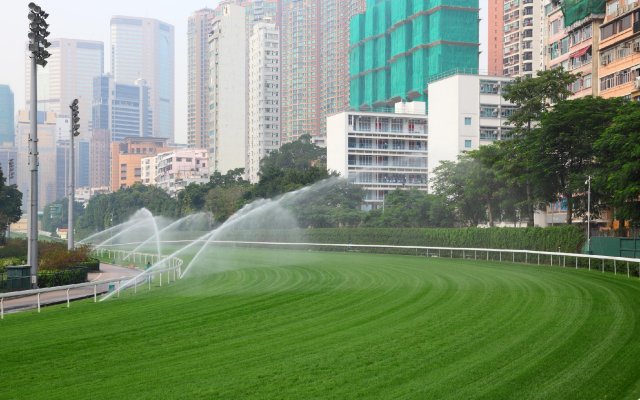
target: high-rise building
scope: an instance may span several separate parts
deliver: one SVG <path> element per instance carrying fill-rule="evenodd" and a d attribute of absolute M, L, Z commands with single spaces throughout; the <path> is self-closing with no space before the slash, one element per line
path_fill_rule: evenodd
<path fill-rule="evenodd" d="M 0 85 L 0 147 L 13 147 L 14 145 L 15 128 L 14 119 L 14 95 L 9 86 L 7 85 Z"/>
<path fill-rule="evenodd" d="M 593 59 L 593 66 L 598 69 L 599 77 L 592 84 L 599 89 L 598 94 L 604 98 L 619 97 L 629 98 L 637 101 L 640 97 L 640 4 L 629 0 L 622 2 L 607 0 L 606 5 L 606 15 L 602 24 L 599 28 L 599 32 L 595 32 L 594 36 L 598 35 L 600 39 L 599 50 L 593 45 L 592 49 L 579 50 L 582 54 L 592 52 L 600 56 Z M 582 45 L 588 47 L 591 43 L 587 41 Z"/>
<path fill-rule="evenodd" d="M 320 41 L 320 15 L 321 9 L 319 0 L 280 0 L 278 4 L 278 25 L 280 29 L 281 45 L 281 111 L 282 117 L 281 126 L 283 143 L 294 141 L 304 135 L 311 135 L 316 143 L 324 144 L 324 138 L 321 134 L 320 99 L 320 77 L 322 73 L 320 59 L 321 50 Z"/>
<path fill-rule="evenodd" d="M 246 173 L 247 157 L 246 153 L 247 137 L 246 125 L 247 119 L 246 107 L 247 103 L 246 80 L 246 49 L 245 8 L 234 4 L 224 4 L 221 15 L 214 18 L 212 25 L 212 32 L 209 39 L 210 63 L 209 82 L 209 168 L 224 174 L 233 169 L 244 168 Z"/>
<path fill-rule="evenodd" d="M 503 14 L 503 76 L 535 76 L 537 71 L 544 69 L 543 42 L 544 10 L 541 0 L 522 1 L 518 0 L 504 0 Z"/>
<path fill-rule="evenodd" d="M 171 142 L 175 141 L 174 133 L 175 109 L 175 58 L 174 29 L 172 25 L 154 19 L 122 16 L 114 16 L 111 20 L 111 71 L 116 82 L 124 84 L 135 84 L 138 79 L 144 79 L 149 87 L 152 113 L 153 137 L 169 138 Z"/>
<path fill-rule="evenodd" d="M 145 81 L 140 78 L 135 84 L 125 84 L 116 82 L 111 75 L 105 75 L 94 78 L 94 91 L 92 107 L 94 123 L 94 129 L 109 130 L 113 141 L 119 141 L 127 137 L 152 137 L 152 116 L 150 100 L 150 90 Z"/>
<path fill-rule="evenodd" d="M 156 154 L 170 150 L 167 146 L 167 139 L 163 138 L 150 138 L 152 137 L 140 138 L 129 137 L 120 142 L 112 142 L 111 147 L 111 182 L 110 186 L 112 191 L 117 191 L 120 189 L 130 187 L 136 183 L 142 183 L 142 166 L 141 162 L 143 158 L 156 155 Z"/>
<path fill-rule="evenodd" d="M 59 199 L 58 194 L 58 185 L 64 188 L 65 182 L 58 182 L 58 150 L 56 138 L 57 134 L 57 118 L 54 112 L 46 112 L 39 111 L 37 115 L 38 131 L 38 163 L 40 172 L 38 182 L 38 204 L 39 210 L 43 210 L 46 205 Z M 22 210 L 27 210 L 29 205 L 31 180 L 29 162 L 30 114 L 28 110 L 20 110 L 18 116 L 16 141 L 17 155 L 17 182 L 18 188 L 23 194 Z"/>
<path fill-rule="evenodd" d="M 92 133 L 89 152 L 90 167 L 90 180 L 89 184 L 91 188 L 105 187 L 109 187 L 111 179 L 111 132 L 107 129 L 94 129 Z"/>
<path fill-rule="evenodd" d="M 212 9 L 204 8 L 193 13 L 188 19 L 188 108 L 187 141 L 190 148 L 208 148 L 208 114 L 209 52 L 208 39 L 214 14 Z"/>
<path fill-rule="evenodd" d="M 2 174 L 6 180 L 5 184 L 8 185 L 16 184 L 16 180 L 17 170 L 21 168 L 17 164 L 17 151 L 15 147 L 11 146 L 12 147 L 0 147 L 0 169 L 2 169 Z M 28 168 L 26 165 L 22 168 Z"/>
<path fill-rule="evenodd" d="M 350 31 L 349 27 L 351 18 L 356 15 L 365 12 L 365 0 L 322 0 L 320 4 L 320 60 L 321 64 L 320 87 L 320 120 L 321 124 L 320 135 L 326 137 L 326 125 L 328 116 L 349 110 L 350 79 L 349 70 Z"/>
<path fill-rule="evenodd" d="M 247 172 L 249 179 L 253 183 L 257 183 L 260 164 L 260 160 L 270 152 L 280 147 L 280 79 L 279 32 L 275 23 L 260 22 L 255 25 L 249 41 L 248 112 L 248 168 Z"/>
<path fill-rule="evenodd" d="M 488 10 L 487 14 L 488 18 L 487 25 L 487 65 L 489 75 L 503 75 L 503 59 L 504 49 L 503 45 L 504 37 L 504 0 L 487 0 L 487 4 Z"/>
<path fill-rule="evenodd" d="M 479 59 L 479 15 L 478 0 L 444 0 L 436 4 L 422 1 L 402 2 L 405 6 L 400 8 L 395 0 L 368 0 L 366 12 L 351 19 L 351 37 L 350 70 L 351 81 L 350 104 L 353 109 L 368 109 L 372 107 L 387 106 L 403 100 L 412 101 L 416 100 L 425 101 L 428 82 L 435 77 L 461 70 L 477 71 Z"/>
<path fill-rule="evenodd" d="M 93 95 L 93 78 L 102 75 L 104 71 L 104 42 L 62 38 L 51 40 L 51 46 L 47 49 L 51 54 L 46 68 L 38 68 L 37 76 L 38 82 L 38 111 L 54 112 L 59 116 L 70 114 L 69 106 L 74 99 L 79 99 L 81 133 L 88 133 L 92 127 L 92 114 L 91 110 Z M 26 109 L 30 108 L 30 71 L 31 53 L 26 47 L 25 52 L 25 69 Z"/>

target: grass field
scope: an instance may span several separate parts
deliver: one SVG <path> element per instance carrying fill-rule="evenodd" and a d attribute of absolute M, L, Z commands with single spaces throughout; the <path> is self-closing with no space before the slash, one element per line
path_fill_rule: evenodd
<path fill-rule="evenodd" d="M 640 399 L 640 281 L 621 277 L 569 269 L 419 257 L 344 253 L 220 249 L 207 255 L 192 276 L 174 284 L 96 304 L 88 302 L 74 303 L 69 310 L 61 306 L 46 307 L 41 314 L 30 312 L 9 315 L 0 324 L 0 399 L 165 399 L 305 399 L 326 398 L 419 399 L 440 398 L 463 399 Z"/>

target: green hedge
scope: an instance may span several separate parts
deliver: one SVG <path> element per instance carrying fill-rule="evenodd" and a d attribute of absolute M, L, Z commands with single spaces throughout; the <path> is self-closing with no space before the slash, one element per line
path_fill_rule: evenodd
<path fill-rule="evenodd" d="M 85 267 L 72 267 L 63 271 L 45 270 L 38 271 L 38 286 L 41 288 L 59 286 L 67 285 L 86 282 L 88 275 L 88 269 Z"/>
<path fill-rule="evenodd" d="M 412 228 L 408 229 L 396 228 L 345 228 L 309 229 L 305 231 L 306 240 L 318 243 L 344 243 L 444 247 L 514 249 L 546 251 L 579 252 L 585 240 L 585 233 L 576 226 L 563 226 L 544 228 Z"/>
<path fill-rule="evenodd" d="M 88 260 L 83 262 L 79 262 L 75 264 L 75 266 L 79 266 L 87 268 L 88 272 L 99 272 L 100 262 L 97 258 L 91 258 Z"/>

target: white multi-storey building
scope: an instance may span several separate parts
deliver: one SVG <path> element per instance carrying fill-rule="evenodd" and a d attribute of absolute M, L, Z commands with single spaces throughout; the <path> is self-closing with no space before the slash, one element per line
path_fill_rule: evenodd
<path fill-rule="evenodd" d="M 273 23 L 259 22 L 254 26 L 249 45 L 249 71 L 248 88 L 249 98 L 248 105 L 249 109 L 248 116 L 248 175 L 250 182 L 254 183 L 258 182 L 258 174 L 260 166 L 260 160 L 272 151 L 280 147 L 280 77 L 279 32 L 277 26 Z"/>
<path fill-rule="evenodd" d="M 203 184 L 209 182 L 208 158 L 206 149 L 181 149 L 179 150 L 161 153 L 155 156 L 155 161 L 146 158 L 142 160 L 142 173 L 143 181 L 146 185 L 146 174 L 149 174 L 149 184 L 154 184 L 164 190 L 172 196 L 174 196 L 188 185 L 192 183 Z M 152 168 L 155 163 L 155 177 L 151 177 L 152 173 Z"/>
<path fill-rule="evenodd" d="M 352 111 L 340 113 L 327 118 L 327 166 L 329 170 L 338 172 L 342 176 L 347 178 L 353 183 L 362 186 L 365 191 L 364 209 L 375 209 L 383 206 L 385 194 L 398 188 L 427 190 L 428 177 L 427 162 L 428 135 L 425 103 L 397 103 L 395 113 L 387 112 L 370 112 Z"/>
<path fill-rule="evenodd" d="M 174 29 L 172 25 L 150 18 L 145 18 L 121 16 L 113 16 L 110 23 L 111 33 L 111 72 L 117 83 L 133 85 L 140 79 L 144 79 L 149 87 L 149 93 L 152 115 L 153 137 L 167 138 L 174 142 L 175 78 L 175 58 Z"/>
<path fill-rule="evenodd" d="M 542 0 L 504 0 L 503 15 L 503 76 L 535 76 L 536 72 L 544 68 L 543 43 L 544 10 Z"/>
<path fill-rule="evenodd" d="M 211 172 L 216 171 L 224 174 L 233 169 L 247 168 L 247 139 L 246 128 L 247 124 L 246 71 L 246 49 L 245 8 L 234 4 L 224 4 L 221 15 L 213 19 L 212 30 L 209 40 L 210 61 L 209 82 L 209 118 L 208 122 L 209 132 L 209 167 Z"/>
<path fill-rule="evenodd" d="M 479 146 L 510 137 L 512 133 L 512 127 L 506 125 L 508 118 L 517 107 L 502 98 L 502 88 L 513 79 L 505 77 L 470 75 L 454 75 L 430 83 L 428 87 L 429 99 L 429 156 L 428 167 L 430 174 L 443 161 L 455 161 L 461 153 L 479 148 Z"/>

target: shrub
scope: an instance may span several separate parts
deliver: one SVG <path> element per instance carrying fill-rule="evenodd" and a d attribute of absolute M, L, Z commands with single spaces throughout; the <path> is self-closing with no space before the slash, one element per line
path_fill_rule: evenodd
<path fill-rule="evenodd" d="M 40 270 L 38 273 L 38 286 L 42 288 L 47 287 L 61 286 L 78 283 L 82 283 L 87 281 L 88 271 L 87 267 L 73 267 L 63 270 Z"/>

